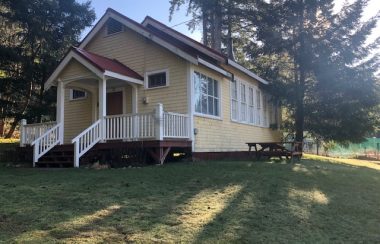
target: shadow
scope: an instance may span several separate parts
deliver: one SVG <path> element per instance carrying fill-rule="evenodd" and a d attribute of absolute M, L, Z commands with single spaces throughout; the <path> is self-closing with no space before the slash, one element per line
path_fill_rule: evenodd
<path fill-rule="evenodd" d="M 378 185 L 380 174 L 374 170 L 362 168 L 353 168 L 349 166 L 345 166 L 341 174 L 342 166 L 327 163 L 323 165 L 319 163 L 302 161 L 301 164 L 294 164 L 275 161 L 254 164 L 254 170 L 265 173 L 251 180 L 247 181 L 244 187 L 221 213 L 216 216 L 213 221 L 206 225 L 203 229 L 195 238 L 194 243 L 215 242 L 249 243 L 256 242 L 338 242 L 379 242 L 380 236 L 374 226 L 379 225 L 380 217 L 377 206 L 380 202 L 380 194 L 376 192 L 375 197 L 368 197 Z M 278 174 L 271 174 L 269 169 L 276 170 Z M 364 186 L 368 191 L 360 191 Z M 358 178 L 356 174 L 365 176 Z"/>

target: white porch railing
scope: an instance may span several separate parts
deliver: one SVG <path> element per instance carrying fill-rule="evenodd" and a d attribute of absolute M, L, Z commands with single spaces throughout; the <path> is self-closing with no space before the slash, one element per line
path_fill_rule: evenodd
<path fill-rule="evenodd" d="M 31 143 L 30 145 L 34 146 L 33 155 L 33 166 L 35 166 L 35 163 L 38 162 L 39 158 L 41 157 L 48 152 L 48 151 L 61 142 L 61 137 L 60 133 L 61 129 L 59 128 L 63 125 L 60 123 L 53 127 L 48 130 Z"/>
<path fill-rule="evenodd" d="M 130 114 L 118 115 L 106 116 L 105 119 L 106 133 L 105 140 L 135 140 L 140 139 L 155 138 L 155 121 L 153 113 L 146 113 L 144 114 Z"/>
<path fill-rule="evenodd" d="M 102 140 L 102 119 L 98 120 L 72 140 L 72 142 L 74 145 L 74 167 L 79 167 L 79 160 L 81 156 L 82 156 L 89 150 L 97 143 L 101 140 Z"/>
<path fill-rule="evenodd" d="M 20 146 L 30 145 L 35 140 L 40 137 L 47 131 L 56 125 L 58 123 L 54 122 L 39 123 L 31 124 L 26 124 L 26 120 L 22 120 L 20 124 Z"/>
<path fill-rule="evenodd" d="M 168 112 L 164 112 L 162 104 L 158 104 L 154 112 L 150 113 L 130 114 L 107 116 L 97 121 L 78 135 L 71 141 L 74 145 L 74 167 L 79 167 L 79 161 L 81 157 L 100 141 L 113 140 L 140 140 L 144 139 L 153 140 L 162 140 L 165 138 L 173 138 L 190 139 L 190 115 Z M 33 160 L 34 164 L 46 153 L 56 145 L 63 142 L 63 124 L 53 122 L 41 124 L 26 125 L 24 120 L 21 125 L 21 145 L 29 144 L 34 145 L 34 156 Z"/>
<path fill-rule="evenodd" d="M 164 112 L 163 119 L 164 133 L 163 137 L 168 138 L 189 138 L 190 132 L 189 128 L 190 122 L 189 116 L 187 114 L 183 114 L 168 112 Z"/>

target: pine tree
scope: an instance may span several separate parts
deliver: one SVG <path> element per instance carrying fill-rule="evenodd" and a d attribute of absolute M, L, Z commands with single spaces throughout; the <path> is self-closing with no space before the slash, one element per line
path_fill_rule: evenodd
<path fill-rule="evenodd" d="M 42 115 L 49 115 L 54 118 L 54 106 L 55 96 L 53 90 L 44 93 L 43 84 L 54 69 L 69 47 L 78 43 L 80 33 L 85 27 L 89 26 L 96 17 L 90 6 L 90 2 L 80 4 L 73 0 L 38 0 L 34 1 L 22 0 L 15 1 L 9 0 L 0 0 L 0 25 L 0 115 L 2 119 L 7 118 L 13 119 L 13 123 L 7 137 L 11 136 L 20 119 L 25 118 L 32 122 L 39 122 Z"/>

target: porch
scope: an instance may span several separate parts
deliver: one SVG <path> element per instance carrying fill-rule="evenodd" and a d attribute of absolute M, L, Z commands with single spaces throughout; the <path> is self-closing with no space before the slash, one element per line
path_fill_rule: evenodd
<path fill-rule="evenodd" d="M 158 104 L 155 110 L 150 113 L 144 113 L 113 115 L 105 116 L 95 122 L 71 140 L 71 144 L 65 144 L 61 143 L 64 135 L 62 123 L 52 122 L 36 124 L 27 124 L 24 119 L 20 126 L 20 147 L 31 146 L 33 149 L 33 167 L 47 154 L 48 158 L 42 161 L 44 162 L 52 160 L 49 151 L 63 152 L 58 148 L 64 148 L 68 154 L 56 154 L 60 157 L 71 157 L 73 162 L 73 167 L 79 167 L 81 158 L 92 149 L 102 150 L 120 148 L 127 150 L 133 148 L 139 148 L 153 158 L 156 163 L 162 164 L 172 148 L 182 148 L 191 151 L 190 130 L 190 121 L 188 115 L 163 111 L 163 104 Z M 58 145 L 63 145 L 66 147 L 61 147 Z"/>

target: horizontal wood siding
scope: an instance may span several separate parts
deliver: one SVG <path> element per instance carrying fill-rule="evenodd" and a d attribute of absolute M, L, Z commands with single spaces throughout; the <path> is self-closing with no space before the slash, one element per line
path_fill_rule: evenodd
<path fill-rule="evenodd" d="M 128 29 L 121 33 L 115 34 L 107 37 L 104 27 L 84 49 L 107 57 L 116 59 L 136 71 L 143 77 L 146 72 L 167 69 L 169 70 L 169 86 L 167 87 L 152 89 L 146 89 L 142 86 L 139 86 L 138 93 L 138 112 L 151 112 L 158 103 L 162 103 L 166 111 L 183 113 L 187 113 L 187 65 L 186 61 L 160 46 L 156 44 L 137 33 Z M 143 101 L 144 96 L 148 98 L 149 103 L 144 105 Z"/>
<path fill-rule="evenodd" d="M 92 74 L 90 70 L 89 70 L 84 66 L 77 61 L 73 59 L 69 61 L 69 62 L 59 75 L 60 80 L 61 79 L 64 79 L 81 76 L 87 75 L 91 75 Z M 93 73 L 93 77 L 95 78 L 96 77 Z"/>
<path fill-rule="evenodd" d="M 231 119 L 230 90 L 230 80 L 202 66 L 193 66 L 194 70 L 204 74 L 219 81 L 221 88 L 221 120 L 213 119 L 197 116 L 194 117 L 194 128 L 198 129 L 198 133 L 195 137 L 195 145 L 194 152 L 211 152 L 236 151 L 249 150 L 245 142 L 260 141 L 276 141 L 280 140 L 280 133 L 271 129 L 233 122 Z M 235 76 L 253 84 L 257 86 L 257 81 L 245 76 L 239 77 L 239 72 L 234 72 Z"/>
<path fill-rule="evenodd" d="M 79 100 L 70 101 L 69 97 L 70 93 L 68 88 L 65 91 L 65 102 L 64 107 L 65 105 L 64 122 L 64 143 L 71 143 L 71 140 L 75 137 L 81 132 L 92 124 L 92 98 L 91 94 L 88 94 L 87 98 Z"/>

